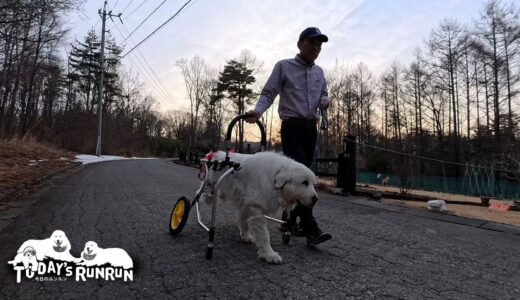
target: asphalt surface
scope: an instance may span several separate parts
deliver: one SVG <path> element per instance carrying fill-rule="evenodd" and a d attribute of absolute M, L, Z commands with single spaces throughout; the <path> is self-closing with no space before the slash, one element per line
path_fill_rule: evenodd
<path fill-rule="evenodd" d="M 304 239 L 293 237 L 289 245 L 284 245 L 275 223 L 270 224 L 272 246 L 283 258 L 282 265 L 270 265 L 257 259 L 255 246 L 240 242 L 234 208 L 222 205 L 218 208 L 216 243 L 212 261 L 203 257 L 208 234 L 196 223 L 196 214 L 193 209 L 181 236 L 171 237 L 168 230 L 170 213 L 176 199 L 183 195 L 192 197 L 199 184 L 195 169 L 173 164 L 164 160 L 129 160 L 107 162 L 85 166 L 61 182 L 35 195 L 17 217 L 2 215 L 0 219 L 3 229 L 0 233 L 0 299 L 69 298 L 156 298 L 196 298 L 249 299 L 253 298 L 400 299 L 520 299 L 520 236 L 518 228 L 381 204 L 357 198 L 335 196 L 321 193 L 315 214 L 322 228 L 333 235 L 333 239 L 313 249 L 306 246 Z M 71 242 L 73 255 L 78 257 L 87 241 L 95 241 L 103 248 L 119 247 L 126 250 L 135 263 L 133 282 L 94 280 L 78 283 L 72 279 L 62 282 L 42 282 L 26 279 L 16 284 L 16 274 L 8 263 L 25 240 L 48 238 L 55 229 L 63 229 Z M 210 209 L 201 207 L 207 221 Z"/>

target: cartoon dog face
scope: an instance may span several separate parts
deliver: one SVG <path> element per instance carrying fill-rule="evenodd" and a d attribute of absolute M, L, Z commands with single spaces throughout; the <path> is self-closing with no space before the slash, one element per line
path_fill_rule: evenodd
<path fill-rule="evenodd" d="M 26 259 L 30 259 L 35 256 L 36 256 L 36 252 L 34 248 L 30 246 L 27 246 L 23 251 L 23 255 Z"/>
<path fill-rule="evenodd" d="M 51 239 L 53 249 L 57 252 L 64 252 L 69 249 L 70 251 L 70 243 L 64 232 L 60 230 L 57 230 L 52 233 L 50 240 Z"/>
<path fill-rule="evenodd" d="M 85 245 L 85 247 L 82 253 L 82 258 L 86 260 L 93 260 L 96 256 L 99 248 L 97 243 L 93 241 L 88 241 Z"/>

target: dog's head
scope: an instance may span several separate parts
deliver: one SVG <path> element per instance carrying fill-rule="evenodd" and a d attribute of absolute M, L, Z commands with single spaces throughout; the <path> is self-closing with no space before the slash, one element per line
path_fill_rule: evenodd
<path fill-rule="evenodd" d="M 280 189 L 285 203 L 289 206 L 298 204 L 309 206 L 313 205 L 318 199 L 317 194 L 314 188 L 314 184 L 316 183 L 316 178 L 313 172 L 303 164 L 292 161 L 293 162 L 284 166 L 276 173 L 274 180 L 275 188 Z"/>
<path fill-rule="evenodd" d="M 28 258 L 33 258 L 31 257 L 36 256 L 36 252 L 34 248 L 30 246 L 26 247 L 23 251 L 23 256 L 27 257 Z"/>
<path fill-rule="evenodd" d="M 90 260 L 94 259 L 97 253 L 99 248 L 96 242 L 92 241 L 88 241 L 85 245 L 84 249 L 82 253 L 82 258 L 86 260 Z"/>
<path fill-rule="evenodd" d="M 57 230 L 52 233 L 50 240 L 51 239 L 53 249 L 57 252 L 63 252 L 67 250 L 70 250 L 70 243 L 67 237 L 64 232 L 60 230 Z"/>

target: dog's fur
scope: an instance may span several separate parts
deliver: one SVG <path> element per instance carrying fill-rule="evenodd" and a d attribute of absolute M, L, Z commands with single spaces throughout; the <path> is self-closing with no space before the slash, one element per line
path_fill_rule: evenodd
<path fill-rule="evenodd" d="M 272 152 L 263 152 L 252 155 L 230 153 L 230 161 L 241 164 L 241 169 L 231 174 L 227 175 L 216 188 L 215 184 L 226 169 L 219 172 L 210 170 L 208 176 L 207 183 L 204 189 L 201 199 L 207 203 L 211 203 L 217 199 L 233 203 L 238 208 L 238 222 L 241 239 L 246 242 L 254 242 L 258 249 L 259 257 L 270 263 L 281 263 L 283 258 L 271 248 L 269 234 L 264 215 L 275 213 L 281 208 L 292 208 L 297 204 L 310 206 L 318 199 L 314 186 L 316 179 L 314 173 L 304 165 L 280 154 Z M 220 151 L 213 154 L 213 161 L 224 161 L 225 153 Z M 204 178 L 205 173 L 198 176 Z"/>

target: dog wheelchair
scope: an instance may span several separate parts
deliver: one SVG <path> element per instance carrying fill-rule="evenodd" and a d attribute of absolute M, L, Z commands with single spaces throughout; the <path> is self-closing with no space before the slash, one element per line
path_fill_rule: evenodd
<path fill-rule="evenodd" d="M 186 224 L 189 214 L 191 208 L 195 207 L 197 215 L 197 221 L 200 226 L 209 233 L 209 240 L 205 250 L 205 256 L 207 260 L 211 259 L 214 247 L 214 242 L 217 199 L 213 200 L 211 218 L 209 227 L 202 222 L 199 207 L 199 200 L 209 180 L 209 171 L 211 170 L 222 173 L 215 184 L 216 189 L 228 174 L 240 173 L 240 163 L 231 162 L 229 154 L 231 148 L 227 148 L 225 152 L 226 154 L 224 161 L 205 160 L 201 161 L 205 170 L 205 177 L 201 186 L 195 195 L 194 199 L 190 202 L 186 196 L 182 196 L 178 199 L 173 208 L 170 216 L 169 229 L 171 235 L 176 236 L 181 232 Z M 232 132 L 233 128 L 238 121 L 251 117 L 248 115 L 240 115 L 232 120 L 227 129 L 226 138 L 227 143 L 231 143 Z M 260 130 L 261 136 L 260 147 L 254 152 L 260 152 L 266 147 L 266 133 L 263 124 L 257 120 L 256 123 Z M 288 211 L 284 209 L 282 215 L 282 220 L 264 215 L 266 219 L 279 223 L 283 225 L 287 225 L 288 219 Z M 289 226 L 281 226 L 282 234 L 282 240 L 284 244 L 290 243 L 291 233 L 289 230 Z"/>

